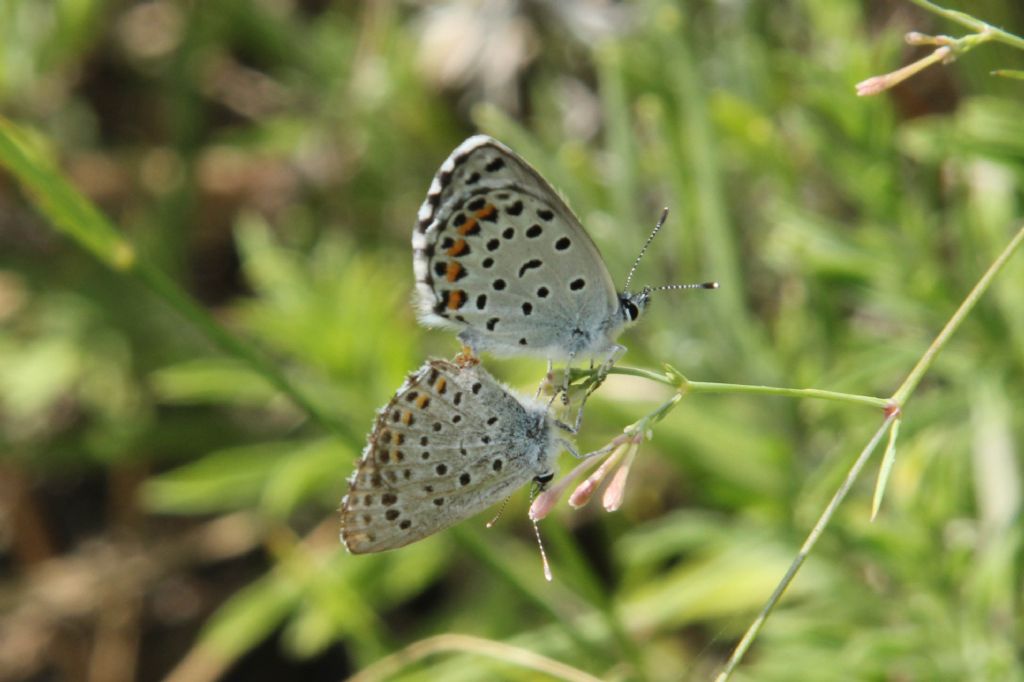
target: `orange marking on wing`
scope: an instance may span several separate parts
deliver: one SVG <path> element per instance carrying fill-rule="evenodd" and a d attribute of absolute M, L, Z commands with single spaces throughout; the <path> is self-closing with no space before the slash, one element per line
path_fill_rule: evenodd
<path fill-rule="evenodd" d="M 444 393 L 446 386 L 446 379 L 443 377 L 439 377 L 435 384 L 435 389 L 440 393 Z"/>
<path fill-rule="evenodd" d="M 467 241 L 463 239 L 459 239 L 454 245 L 447 250 L 447 255 L 452 257 L 456 257 L 460 255 L 465 252 L 468 247 Z"/>
<path fill-rule="evenodd" d="M 464 292 L 460 290 L 456 290 L 451 292 L 447 305 L 448 309 L 453 310 L 460 308 L 464 301 Z"/>
<path fill-rule="evenodd" d="M 454 282 L 462 271 L 463 269 L 460 263 L 453 261 L 447 263 L 446 278 L 448 282 Z"/>
<path fill-rule="evenodd" d="M 422 409 L 426 407 L 429 402 L 429 398 L 426 394 L 422 394 L 417 397 L 415 401 L 418 408 Z"/>
<path fill-rule="evenodd" d="M 412 413 L 409 411 L 404 411 L 401 417 L 401 420 L 403 424 L 407 425 L 411 424 L 412 420 Z"/>
<path fill-rule="evenodd" d="M 495 213 L 496 209 L 494 205 L 489 204 L 475 214 L 478 219 L 486 219 L 490 217 Z"/>
<path fill-rule="evenodd" d="M 465 236 L 476 227 L 477 223 L 476 218 L 469 218 L 457 230 L 461 235 Z"/>
<path fill-rule="evenodd" d="M 469 346 L 463 345 L 461 351 L 455 356 L 454 361 L 456 364 L 463 368 L 479 364 L 480 360 L 475 356 L 473 351 Z"/>

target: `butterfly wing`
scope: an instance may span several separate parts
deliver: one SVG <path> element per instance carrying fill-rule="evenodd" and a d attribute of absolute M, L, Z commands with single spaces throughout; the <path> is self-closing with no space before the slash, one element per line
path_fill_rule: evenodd
<path fill-rule="evenodd" d="M 352 553 L 367 553 L 398 548 L 442 530 L 495 504 L 535 477 L 548 472 L 557 453 L 551 425 L 544 409 L 525 406 L 477 364 L 466 367 L 439 360 L 429 360 L 403 384 L 391 401 L 379 412 L 364 453 L 350 482 L 350 489 L 341 506 L 341 540 Z"/>
<path fill-rule="evenodd" d="M 620 308 L 616 290 L 599 251 L 574 214 L 556 192 L 533 168 L 506 146 L 484 135 L 466 139 L 447 159 L 435 177 L 419 215 L 413 238 L 415 273 L 420 316 L 425 324 L 459 329 L 461 338 L 471 346 L 501 355 L 528 354 L 555 359 L 608 346 L 601 331 Z"/>

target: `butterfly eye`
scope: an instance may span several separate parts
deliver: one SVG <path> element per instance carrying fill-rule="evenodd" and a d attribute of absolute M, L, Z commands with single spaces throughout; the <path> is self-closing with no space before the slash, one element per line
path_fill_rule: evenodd
<path fill-rule="evenodd" d="M 554 472 L 549 472 L 544 474 L 534 477 L 534 481 L 542 488 L 548 484 L 554 477 Z"/>
<path fill-rule="evenodd" d="M 627 300 L 623 302 L 624 307 L 626 311 L 629 321 L 635 321 L 639 316 L 640 312 L 636 305 L 632 302 Z"/>

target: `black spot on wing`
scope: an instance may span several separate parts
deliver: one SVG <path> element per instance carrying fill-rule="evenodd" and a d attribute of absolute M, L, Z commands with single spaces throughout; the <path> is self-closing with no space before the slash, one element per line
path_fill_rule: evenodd
<path fill-rule="evenodd" d="M 539 259 L 531 259 L 520 266 L 518 273 L 518 275 L 521 279 L 527 271 L 541 267 L 544 263 Z"/>

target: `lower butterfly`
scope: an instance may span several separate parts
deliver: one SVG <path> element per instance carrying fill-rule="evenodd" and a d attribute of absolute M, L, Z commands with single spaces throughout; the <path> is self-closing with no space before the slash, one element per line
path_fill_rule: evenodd
<path fill-rule="evenodd" d="M 398 548 L 443 530 L 507 498 L 511 493 L 533 480 L 542 484 L 553 478 L 555 460 L 562 447 L 572 448 L 561 436 L 566 427 L 549 416 L 545 406 L 515 395 L 471 358 L 453 362 L 431 359 L 409 377 L 385 407 L 380 410 L 341 507 L 341 540 L 352 554 L 383 551 Z"/>

